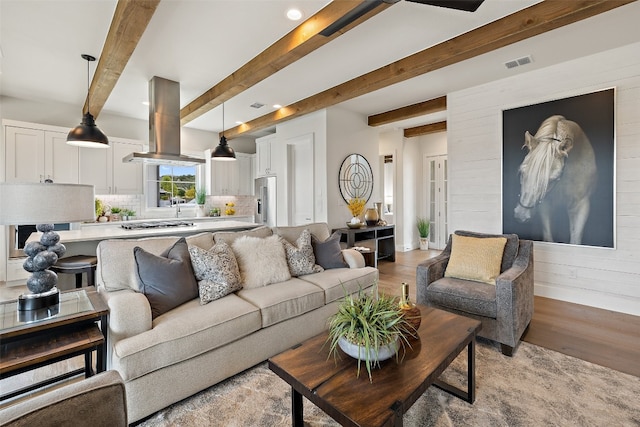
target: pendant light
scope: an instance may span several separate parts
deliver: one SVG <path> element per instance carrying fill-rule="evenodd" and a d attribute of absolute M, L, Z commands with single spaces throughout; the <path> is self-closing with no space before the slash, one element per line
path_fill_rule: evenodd
<path fill-rule="evenodd" d="M 70 131 L 67 138 L 67 144 L 81 147 L 96 148 L 109 148 L 109 142 L 107 137 L 96 125 L 93 117 L 90 112 L 89 105 L 90 90 L 89 83 L 89 63 L 96 60 L 96 58 L 87 54 L 82 54 L 81 57 L 87 61 L 87 111 L 83 116 L 82 123 Z"/>
<path fill-rule="evenodd" d="M 223 122 L 222 135 L 219 144 L 215 149 L 212 154 L 212 159 L 218 161 L 235 161 L 236 159 L 235 153 L 232 147 L 229 146 L 226 138 L 224 135 L 224 102 L 222 105 L 222 124 Z"/>

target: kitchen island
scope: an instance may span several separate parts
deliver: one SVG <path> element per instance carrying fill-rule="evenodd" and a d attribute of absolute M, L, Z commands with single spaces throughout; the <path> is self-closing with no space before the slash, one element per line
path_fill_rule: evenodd
<path fill-rule="evenodd" d="M 138 228 L 128 229 L 121 227 L 133 222 L 115 222 L 102 225 L 89 224 L 78 230 L 62 230 L 58 231 L 61 243 L 65 245 L 66 249 L 65 257 L 76 255 L 95 255 L 98 243 L 103 240 L 114 239 L 133 239 L 160 236 L 186 236 L 198 234 L 204 232 L 229 231 L 235 231 L 251 229 L 259 226 L 260 224 L 250 222 L 225 219 L 200 219 L 192 221 L 185 218 L 178 221 L 189 223 L 191 225 L 170 226 L 151 228 Z M 24 276 L 19 278 L 23 284 L 29 274 L 21 268 L 25 259 L 13 259 L 8 261 L 8 269 L 11 263 L 17 264 L 13 268 L 16 274 L 23 274 Z M 61 274 L 59 278 L 58 287 L 63 290 L 74 288 L 73 275 Z M 27 242 L 39 241 L 41 233 L 37 232 L 30 236 Z M 166 222 L 170 220 L 146 220 L 145 223 Z M 14 283 L 6 283 L 10 286 Z"/>

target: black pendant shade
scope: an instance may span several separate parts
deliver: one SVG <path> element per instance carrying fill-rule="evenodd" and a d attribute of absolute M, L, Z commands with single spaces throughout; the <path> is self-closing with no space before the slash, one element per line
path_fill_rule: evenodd
<path fill-rule="evenodd" d="M 228 145 L 226 137 L 222 136 L 219 144 L 215 149 L 212 154 L 212 159 L 219 161 L 231 161 L 236 160 L 235 152 L 234 152 L 233 148 Z"/>
<path fill-rule="evenodd" d="M 82 123 L 70 131 L 67 138 L 67 144 L 77 146 L 91 148 L 109 148 L 109 142 L 107 136 L 96 126 L 95 121 L 89 110 L 89 63 L 96 60 L 96 58 L 87 54 L 82 54 L 81 57 L 87 61 L 87 111 L 83 116 Z"/>
<path fill-rule="evenodd" d="M 70 131 L 67 138 L 67 144 L 83 147 L 96 148 L 100 147 L 109 148 L 109 142 L 107 137 L 96 125 L 93 116 L 88 112 L 83 115 L 82 123 Z"/>
<path fill-rule="evenodd" d="M 212 154 L 212 159 L 218 161 L 235 161 L 236 159 L 235 153 L 232 147 L 229 146 L 226 138 L 224 135 L 224 102 L 222 105 L 222 118 L 223 126 L 222 135 L 220 139 L 219 145 L 215 148 Z"/>

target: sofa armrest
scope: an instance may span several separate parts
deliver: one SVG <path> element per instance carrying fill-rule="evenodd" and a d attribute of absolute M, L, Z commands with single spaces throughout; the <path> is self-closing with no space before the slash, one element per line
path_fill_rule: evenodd
<path fill-rule="evenodd" d="M 108 343 L 112 347 L 120 340 L 145 332 L 152 328 L 152 318 L 150 305 L 145 295 L 131 290 L 121 290 L 109 292 L 103 291 L 100 294 L 108 305 L 110 311 L 109 316 L 109 336 Z"/>
<path fill-rule="evenodd" d="M 422 304 L 427 304 L 426 292 L 429 285 L 439 279 L 443 278 L 449 260 L 450 254 L 449 252 L 444 252 L 435 257 L 427 259 L 419 264 L 416 269 L 416 283 L 417 303 Z"/>
<path fill-rule="evenodd" d="M 515 342 L 531 320 L 533 313 L 534 289 L 534 279 L 533 242 L 529 240 L 520 240 L 517 255 L 511 268 L 507 269 L 496 278 L 497 318 L 503 320 L 502 324 L 509 325 L 509 335 L 513 337 Z"/>
<path fill-rule="evenodd" d="M 343 249 L 342 254 L 345 261 L 349 266 L 349 268 L 361 268 L 365 267 L 365 261 L 364 257 L 361 253 L 354 249 Z"/>
<path fill-rule="evenodd" d="M 96 424 L 114 426 L 127 426 L 127 417 L 125 388 L 121 377 L 117 371 L 107 371 L 85 379 L 41 394 L 24 401 L 0 410 L 0 425 L 7 426 L 22 426 L 27 425 L 38 426 L 89 425 Z"/>

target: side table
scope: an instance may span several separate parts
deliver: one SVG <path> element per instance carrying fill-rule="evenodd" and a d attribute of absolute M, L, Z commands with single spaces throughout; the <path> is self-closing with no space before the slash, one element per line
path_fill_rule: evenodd
<path fill-rule="evenodd" d="M 18 312 L 16 300 L 0 302 L 0 379 L 5 378 L 84 354 L 85 362 L 84 368 L 69 372 L 0 396 L 1 401 L 83 373 L 87 377 L 93 375 L 92 360 L 92 352 L 96 349 L 96 372 L 106 371 L 106 348 L 108 323 L 108 307 L 93 287 L 60 293 L 60 304 L 43 311 L 33 312 Z"/>

